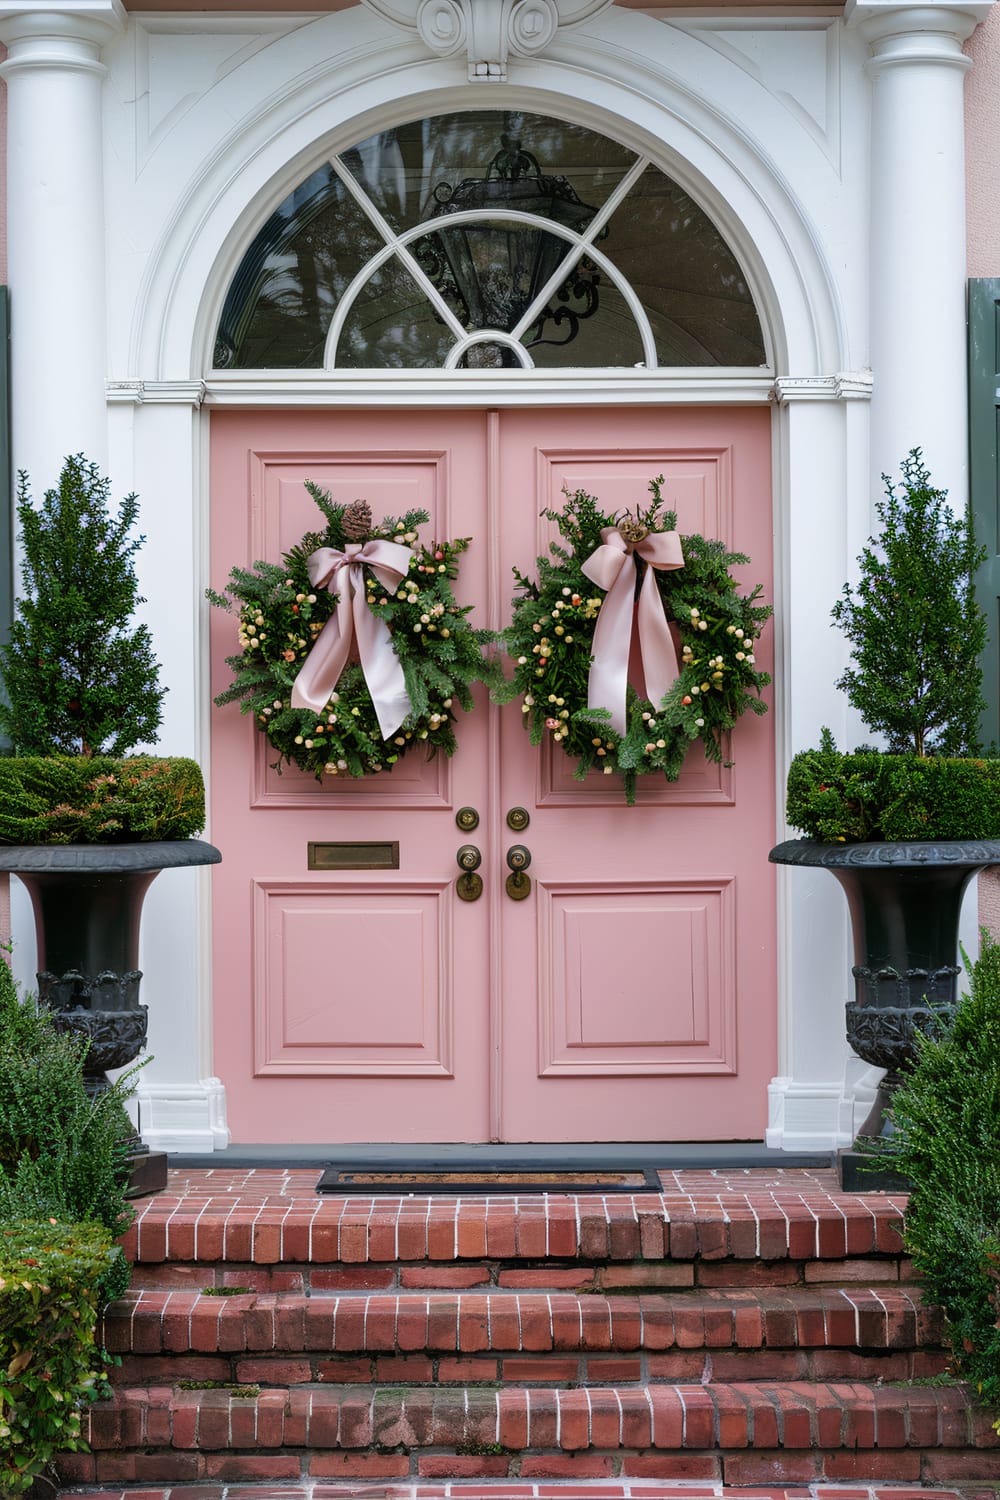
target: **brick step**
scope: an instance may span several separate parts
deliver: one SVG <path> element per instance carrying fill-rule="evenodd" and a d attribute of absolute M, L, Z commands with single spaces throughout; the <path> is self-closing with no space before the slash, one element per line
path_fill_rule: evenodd
<path fill-rule="evenodd" d="M 143 1202 L 124 1242 L 127 1255 L 142 1265 L 224 1262 L 246 1266 L 379 1265 L 383 1271 L 425 1261 L 451 1264 L 478 1260 L 515 1269 L 525 1262 L 775 1262 L 854 1261 L 858 1280 L 865 1275 L 864 1257 L 901 1257 L 900 1222 L 904 1199 L 883 1195 L 837 1195 L 829 1173 L 663 1172 L 664 1190 L 605 1196 L 564 1194 L 486 1197 L 335 1197 L 315 1194 L 318 1170 L 172 1171 L 167 1190 Z"/>
<path fill-rule="evenodd" d="M 284 1386 L 311 1383 L 491 1383 L 593 1385 L 672 1381 L 817 1380 L 904 1380 L 934 1376 L 947 1368 L 939 1312 L 922 1305 L 917 1287 L 704 1290 L 614 1296 L 504 1292 L 411 1294 L 255 1293 L 219 1297 L 190 1291 L 136 1290 L 106 1310 L 101 1337 L 109 1351 L 123 1357 L 116 1383 L 131 1384 L 202 1380 Z"/>
<path fill-rule="evenodd" d="M 957 1490 L 908 1485 L 902 1490 L 896 1486 L 823 1484 L 795 1485 L 793 1489 L 753 1486 L 752 1491 L 710 1482 L 660 1482 L 626 1479 L 611 1483 L 605 1480 L 556 1482 L 498 1481 L 491 1484 L 455 1482 L 419 1483 L 388 1483 L 374 1488 L 309 1481 L 299 1485 L 288 1482 L 271 1485 L 214 1485 L 205 1483 L 183 1486 L 184 1500 L 360 1500 L 460 1500 L 995 1500 L 997 1489 L 991 1485 L 988 1490 L 977 1484 Z M 173 1488 L 110 1488 L 73 1490 L 74 1500 L 181 1500 Z"/>
<path fill-rule="evenodd" d="M 90 1452 L 62 1460 L 64 1483 L 239 1482 L 342 1478 L 592 1478 L 607 1477 L 705 1478 L 739 1485 L 849 1480 L 938 1483 L 994 1478 L 1000 1468 L 1000 1436 L 962 1387 L 750 1382 L 572 1390 L 384 1388 L 362 1391 L 311 1386 L 238 1395 L 228 1390 L 180 1390 L 167 1387 L 123 1388 L 88 1411 Z"/>

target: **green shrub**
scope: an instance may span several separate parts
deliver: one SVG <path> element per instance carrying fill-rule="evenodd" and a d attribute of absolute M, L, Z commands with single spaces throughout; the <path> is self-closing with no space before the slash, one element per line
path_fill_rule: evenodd
<path fill-rule="evenodd" d="M 943 1309 L 957 1368 L 987 1402 L 1000 1402 L 1000 1331 L 996 1295 L 1000 1250 L 1000 947 L 984 932 L 982 954 L 970 970 L 970 993 L 963 997 L 950 1026 L 939 1036 L 920 1038 L 917 1061 L 894 1096 L 891 1166 L 910 1180 L 911 1191 L 904 1223 L 904 1238 L 929 1297 Z"/>
<path fill-rule="evenodd" d="M 134 1217 L 125 1195 L 128 1175 L 127 1152 L 133 1134 L 125 1103 L 131 1092 L 134 1069 L 92 1100 L 83 1085 L 82 1064 L 88 1043 L 81 1037 L 56 1031 L 47 1012 L 37 1009 L 32 1000 L 20 1001 L 7 964 L 0 957 L 0 1220 L 24 1219 L 98 1223 L 117 1239 Z M 127 1264 L 119 1254 L 106 1295 L 117 1295 L 127 1283 Z"/>
<path fill-rule="evenodd" d="M 842 842 L 971 839 L 1000 837 L 1000 761 L 888 755 L 866 749 L 850 754 L 837 751 L 829 731 L 824 731 L 820 747 L 797 754 L 790 765 L 787 787 L 787 819 L 807 836 L 824 842 Z"/>
<path fill-rule="evenodd" d="M 0 844 L 109 843 L 183 839 L 201 832 L 205 821 L 204 780 L 197 762 L 183 758 L 136 757 L 119 760 L 103 757 L 17 757 L 0 758 Z"/>
<path fill-rule="evenodd" d="M 161 719 L 162 688 L 147 626 L 130 623 L 141 602 L 133 558 L 145 538 L 131 536 L 139 513 L 136 495 L 127 495 L 114 518 L 109 509 L 110 485 L 94 465 L 77 454 L 65 460 L 57 489 L 49 490 L 37 508 L 30 498 L 26 474 L 20 474 L 17 509 L 22 547 L 22 589 L 8 643 L 0 648 L 0 664 L 7 700 L 0 699 L 0 727 L 8 733 L 17 754 L 108 754 L 122 756 L 140 742 L 154 742 Z"/>
<path fill-rule="evenodd" d="M 900 754 L 963 756 L 976 754 L 978 719 L 983 710 L 981 654 L 987 641 L 987 618 L 976 600 L 973 579 L 987 552 L 975 542 L 970 510 L 956 516 L 944 492 L 933 487 L 919 449 L 913 449 L 901 465 L 902 485 L 896 488 L 884 474 L 885 497 L 874 505 L 882 528 L 858 557 L 860 572 L 856 589 L 846 584 L 832 614 L 852 646 L 852 663 L 837 682 L 872 732 L 886 734 L 889 752 Z"/>
<path fill-rule="evenodd" d="M 24 1495 L 57 1454 L 86 1447 L 81 1435 L 81 1404 L 93 1396 L 102 1362 L 93 1337 L 102 1295 L 100 1288 L 114 1254 L 108 1232 L 99 1225 L 19 1222 L 0 1226 L 0 1494 Z"/>

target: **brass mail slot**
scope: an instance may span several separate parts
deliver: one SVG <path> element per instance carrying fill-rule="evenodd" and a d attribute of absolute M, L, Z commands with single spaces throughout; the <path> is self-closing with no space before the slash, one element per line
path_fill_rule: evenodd
<path fill-rule="evenodd" d="M 399 869 L 399 841 L 379 842 L 346 842 L 324 843 L 309 841 L 308 846 L 308 869 L 315 870 Z"/>

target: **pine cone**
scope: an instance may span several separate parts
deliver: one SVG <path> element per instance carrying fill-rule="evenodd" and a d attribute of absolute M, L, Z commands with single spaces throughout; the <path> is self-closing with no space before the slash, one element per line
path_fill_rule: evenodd
<path fill-rule="evenodd" d="M 369 538 L 372 528 L 372 513 L 370 505 L 366 500 L 360 499 L 349 504 L 343 511 L 342 526 L 345 541 L 357 543 L 364 542 Z"/>

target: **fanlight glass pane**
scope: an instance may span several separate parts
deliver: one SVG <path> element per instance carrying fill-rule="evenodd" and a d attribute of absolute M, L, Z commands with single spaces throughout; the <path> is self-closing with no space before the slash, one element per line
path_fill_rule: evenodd
<path fill-rule="evenodd" d="M 566 242 L 539 229 L 497 220 L 481 220 L 473 223 L 443 229 L 417 242 L 414 248 L 418 261 L 467 331 L 485 329 L 512 332 L 568 251 Z"/>
<path fill-rule="evenodd" d="M 448 114 L 417 121 L 381 132 L 343 154 L 343 163 L 397 234 L 426 220 L 466 182 L 481 182 L 495 157 L 515 141 L 536 160 L 544 176 L 563 178 L 583 203 L 599 209 L 637 159 L 634 152 L 582 126 L 528 113 L 481 110 Z M 528 179 L 520 178 L 519 187 L 529 197 Z M 531 205 L 534 212 L 545 213 L 543 206 Z M 505 201 L 498 206 L 527 207 Z"/>
<path fill-rule="evenodd" d="M 763 334 L 746 277 L 715 225 L 684 189 L 629 149 L 583 127 L 529 114 L 484 110 L 448 114 L 380 132 L 311 174 L 272 214 L 249 247 L 228 291 L 217 335 L 215 362 L 220 368 L 430 368 L 445 365 L 459 332 L 512 333 L 520 324 L 525 360 L 500 343 L 459 360 L 459 369 L 501 361 L 505 367 L 731 366 L 756 367 L 767 362 Z M 327 337 L 339 307 L 343 325 L 332 350 Z M 388 245 L 395 253 L 372 273 L 365 269 Z M 554 277 L 557 290 L 541 305 L 538 295 Z M 566 233 L 548 232 L 547 221 Z"/>
<path fill-rule="evenodd" d="M 321 167 L 297 188 L 269 218 L 249 248 L 229 288 L 217 334 L 214 362 L 218 368 L 321 368 L 327 330 L 340 297 L 353 278 L 383 245 L 373 226 L 329 166 Z"/>
<path fill-rule="evenodd" d="M 537 368 L 630 367 L 645 363 L 644 351 L 633 313 L 622 294 L 606 277 L 596 273 L 589 275 L 585 263 L 576 274 L 570 276 L 546 307 L 545 314 L 523 339 Z"/>
<path fill-rule="evenodd" d="M 455 339 L 401 263 L 393 257 L 366 281 L 349 314 L 338 342 L 336 362 L 338 366 L 358 369 L 369 368 L 377 369 L 438 368 L 443 366 Z"/>
<path fill-rule="evenodd" d="M 750 291 L 736 260 L 714 224 L 682 188 L 651 164 L 612 216 L 602 248 L 638 294 L 653 330 L 660 366 L 758 366 L 767 362 L 761 329 Z"/>

